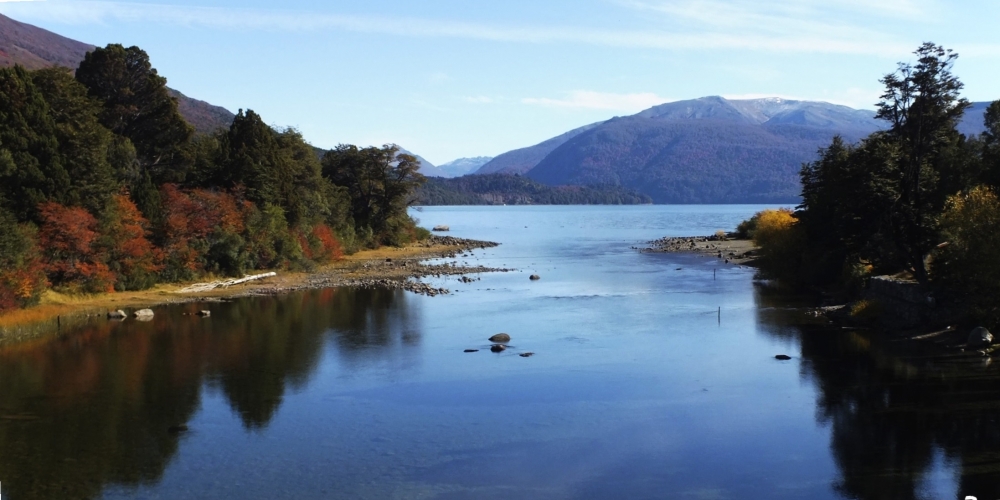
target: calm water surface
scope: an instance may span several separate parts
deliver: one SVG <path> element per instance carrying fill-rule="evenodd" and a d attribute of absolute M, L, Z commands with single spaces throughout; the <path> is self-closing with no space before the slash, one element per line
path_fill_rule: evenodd
<path fill-rule="evenodd" d="M 397 291 L 330 289 L 277 297 L 159 308 L 153 322 L 94 322 L 54 338 L 0 348 L 0 492 L 5 500 L 56 498 L 488 498 L 842 498 L 1000 498 L 1000 383 L 996 366 L 901 355 L 869 335 L 816 326 L 796 307 L 805 305 L 754 283 L 752 270 L 693 256 L 637 253 L 629 247 L 666 235 L 704 234 L 733 227 L 761 206 L 649 206 L 639 207 L 437 207 L 413 213 L 427 226 L 449 224 L 453 235 L 498 241 L 503 245 L 456 261 L 518 269 L 465 284 L 454 277 L 432 281 L 455 293 L 431 298 Z M 486 337 L 504 331 L 513 337 L 506 353 L 490 353 Z M 213 311 L 207 320 L 187 315 L 205 307 Z M 793 361 L 775 361 L 778 353 L 791 354 Z"/>

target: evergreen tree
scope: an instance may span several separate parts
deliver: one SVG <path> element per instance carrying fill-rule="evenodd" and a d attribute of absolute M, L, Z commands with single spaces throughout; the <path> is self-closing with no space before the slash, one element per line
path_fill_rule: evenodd
<path fill-rule="evenodd" d="M 970 104 L 958 95 L 963 85 L 950 71 L 958 54 L 931 43 L 925 43 L 915 51 L 918 61 L 916 66 L 901 62 L 896 72 L 887 75 L 881 80 L 886 89 L 878 106 L 877 117 L 889 121 L 890 127 L 885 137 L 898 147 L 898 198 L 894 204 L 891 229 L 893 233 L 891 239 L 898 245 L 903 262 L 912 269 L 916 280 L 925 283 L 929 280 L 924 261 L 929 250 L 939 243 L 936 227 L 936 216 L 942 211 L 948 192 L 941 188 L 950 183 L 941 183 L 942 178 L 949 176 L 948 150 L 959 143 L 956 124 Z"/>
<path fill-rule="evenodd" d="M 76 79 L 87 87 L 89 95 L 103 103 L 100 118 L 102 124 L 114 133 L 129 139 L 135 147 L 138 158 L 143 167 L 152 169 L 154 175 L 176 165 L 182 158 L 180 148 L 192 137 L 193 129 L 179 113 L 176 99 L 170 96 L 164 79 L 151 65 L 147 53 L 135 46 L 126 48 L 119 44 L 110 44 L 104 48 L 97 48 L 87 54 L 76 72 Z"/>
<path fill-rule="evenodd" d="M 345 188 L 351 199 L 351 214 L 359 231 L 363 233 L 369 233 L 380 243 L 393 243 L 400 230 L 413 223 L 406 213 L 414 189 L 425 182 L 425 177 L 418 172 L 419 163 L 413 155 L 399 154 L 399 148 L 394 145 L 387 145 L 380 148 L 372 147 L 360 149 L 352 145 L 341 145 L 325 154 L 322 160 L 323 176 L 336 185 Z"/>
<path fill-rule="evenodd" d="M 72 180 L 62 161 L 53 113 L 45 99 L 44 94 L 36 86 L 28 71 L 18 65 L 12 68 L 0 68 L 0 183 L 2 187 L 3 201 L 19 221 L 38 220 L 38 204 L 50 200 L 71 202 Z"/>

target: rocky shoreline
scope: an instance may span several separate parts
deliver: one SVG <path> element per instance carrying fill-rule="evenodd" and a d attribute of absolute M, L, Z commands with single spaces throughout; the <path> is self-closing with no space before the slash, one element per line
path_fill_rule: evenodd
<path fill-rule="evenodd" d="M 338 287 L 382 288 L 399 289 L 418 294 L 432 296 L 449 294 L 450 290 L 446 288 L 437 288 L 419 280 L 430 277 L 461 276 L 461 282 L 473 282 L 465 275 L 492 272 L 509 272 L 513 269 L 461 265 L 456 261 L 439 264 L 429 264 L 424 262 L 434 259 L 471 257 L 474 250 L 497 247 L 500 243 L 445 236 L 432 236 L 415 247 L 429 249 L 409 256 L 356 260 L 348 267 L 337 267 L 322 269 L 308 274 L 301 278 L 286 283 L 279 279 L 267 280 L 248 285 L 237 293 L 227 294 L 231 297 L 274 295 L 311 289 Z"/>
<path fill-rule="evenodd" d="M 496 247 L 500 243 L 435 235 L 424 241 L 401 248 L 387 247 L 359 252 L 309 272 L 291 272 L 279 271 L 276 275 L 235 285 L 187 293 L 184 289 L 198 288 L 192 283 L 162 285 L 150 290 L 104 294 L 81 297 L 58 297 L 35 307 L 0 316 L 0 344 L 23 341 L 47 335 L 91 317 L 105 317 L 109 311 L 145 309 L 158 306 L 196 302 L 212 302 L 241 297 L 278 295 L 297 291 L 335 287 L 392 288 L 429 296 L 451 294 L 447 288 L 435 287 L 419 280 L 431 277 L 457 276 L 460 283 L 470 283 L 479 280 L 468 275 L 492 272 L 509 272 L 514 270 L 461 264 L 457 261 L 428 263 L 437 259 L 453 259 L 473 257 L 472 251 Z"/>
<path fill-rule="evenodd" d="M 752 265 L 757 256 L 757 250 L 752 240 L 739 238 L 736 233 L 727 233 L 727 235 L 671 237 L 666 237 L 647 242 L 648 247 L 632 247 L 640 252 L 663 253 L 687 253 L 716 258 L 722 260 L 727 264 L 744 265 Z"/>

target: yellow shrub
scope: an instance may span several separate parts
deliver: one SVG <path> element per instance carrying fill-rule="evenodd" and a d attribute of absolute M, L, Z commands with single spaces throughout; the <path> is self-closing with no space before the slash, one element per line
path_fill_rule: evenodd
<path fill-rule="evenodd" d="M 797 279 L 803 250 L 803 239 L 798 228 L 796 219 L 791 210 L 783 208 L 776 210 L 765 210 L 755 215 L 756 221 L 756 228 L 753 235 L 753 242 L 759 247 L 761 256 L 760 263 L 762 269 L 777 278 L 793 282 Z"/>
<path fill-rule="evenodd" d="M 781 239 L 786 239 L 790 233 L 791 227 L 797 222 L 790 209 L 783 208 L 776 210 L 765 210 L 756 214 L 757 222 L 756 229 L 753 238 L 755 244 L 763 249 L 771 245 L 779 244 Z"/>
<path fill-rule="evenodd" d="M 990 327 L 1000 326 L 1000 261 L 997 257 L 997 250 L 1000 246 L 1000 200 L 994 192 L 985 187 L 976 187 L 967 194 L 950 197 L 940 221 L 942 233 L 948 244 L 936 255 L 931 268 L 931 278 L 944 288 L 951 297 L 958 300 L 978 319 L 988 323 Z"/>

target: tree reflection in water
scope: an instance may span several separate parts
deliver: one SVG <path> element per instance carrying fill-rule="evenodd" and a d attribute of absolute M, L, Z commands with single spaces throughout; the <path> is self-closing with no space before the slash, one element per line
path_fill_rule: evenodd
<path fill-rule="evenodd" d="M 402 291 L 384 290 L 326 289 L 279 297 L 246 299 L 210 305 L 196 304 L 158 309 L 153 321 L 145 323 L 130 320 L 120 323 L 97 319 L 72 332 L 52 338 L 0 348 L 0 475 L 4 496 L 15 500 L 61 498 L 94 498 L 109 484 L 136 486 L 157 483 L 177 449 L 183 433 L 177 432 L 198 410 L 204 385 L 219 387 L 249 432 L 265 428 L 274 417 L 287 390 L 304 386 L 314 374 L 328 340 L 347 360 L 363 351 L 419 345 L 420 334 Z M 203 308 L 213 310 L 211 318 L 201 319 L 193 314 Z"/>
<path fill-rule="evenodd" d="M 815 384 L 818 391 L 817 421 L 831 428 L 831 451 L 841 472 L 833 487 L 846 498 L 867 499 L 909 499 L 928 498 L 927 482 L 937 456 L 943 455 L 956 477 L 958 499 L 971 494 L 980 498 L 1000 498 L 1000 372 L 997 365 L 965 356 L 942 357 L 937 353 L 921 352 L 908 343 L 889 341 L 868 333 L 812 324 L 800 313 L 781 308 L 790 301 L 775 292 L 761 288 L 756 292 L 760 323 L 770 335 L 786 338 L 794 332 L 801 345 L 801 376 Z"/>

